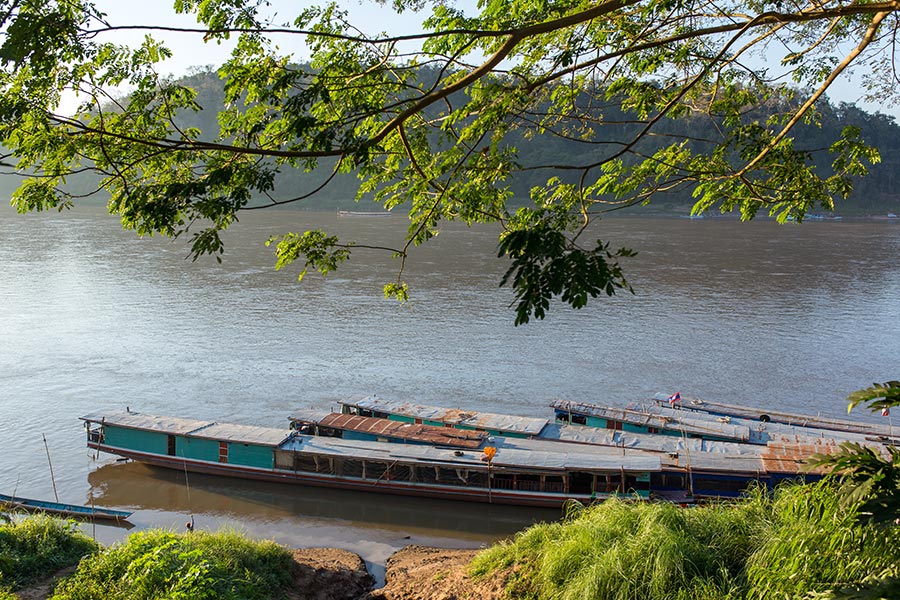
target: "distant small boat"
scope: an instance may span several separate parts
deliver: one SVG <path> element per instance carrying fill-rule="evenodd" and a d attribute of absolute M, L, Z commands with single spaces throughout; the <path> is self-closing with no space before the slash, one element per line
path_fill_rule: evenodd
<path fill-rule="evenodd" d="M 379 211 L 356 211 L 338 210 L 338 216 L 343 217 L 384 217 L 391 216 L 391 213 L 387 212 Z"/>
<path fill-rule="evenodd" d="M 123 524 L 132 513 L 104 508 L 69 504 L 24 498 L 0 494 L 0 508 L 10 510 L 20 510 L 35 513 L 43 513 L 89 520 L 96 520 L 113 521 Z"/>

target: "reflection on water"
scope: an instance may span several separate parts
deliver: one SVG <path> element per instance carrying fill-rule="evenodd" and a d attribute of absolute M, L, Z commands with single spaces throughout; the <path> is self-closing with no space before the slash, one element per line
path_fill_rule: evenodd
<path fill-rule="evenodd" d="M 392 553 L 409 544 L 429 545 L 454 548 L 479 547 L 509 536 L 533 523 L 559 519 L 560 510 L 484 505 L 438 500 L 433 501 L 395 496 L 224 478 L 148 466 L 130 462 L 114 462 L 97 467 L 87 475 L 93 501 L 97 506 L 120 507 L 135 511 L 131 521 L 140 529 L 158 527 L 182 530 L 186 521 L 193 515 L 198 530 L 218 530 L 223 527 L 236 528 L 257 537 L 272 539 L 292 547 L 337 547 L 357 552 L 365 560 L 370 571 L 383 583 L 384 563 Z M 112 543 L 124 535 L 123 531 L 101 526 L 92 532 L 101 542 Z"/>
<path fill-rule="evenodd" d="M 497 506 L 438 500 L 424 501 L 420 499 L 380 494 L 233 479 L 193 473 L 186 474 L 176 470 L 152 467 L 130 462 L 104 465 L 89 473 L 88 480 L 92 488 L 94 501 L 100 507 L 124 506 L 136 511 L 179 512 L 186 510 L 214 517 L 261 522 L 275 522 L 290 518 L 299 518 L 312 523 L 343 522 L 359 528 L 376 528 L 411 534 L 452 536 L 477 542 L 490 541 L 513 533 L 535 522 L 556 519 L 561 515 L 558 510 Z"/>

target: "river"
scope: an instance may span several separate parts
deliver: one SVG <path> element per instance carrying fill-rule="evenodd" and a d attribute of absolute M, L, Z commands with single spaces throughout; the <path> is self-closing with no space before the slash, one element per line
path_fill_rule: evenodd
<path fill-rule="evenodd" d="M 351 262 L 324 278 L 314 273 L 297 283 L 298 268 L 274 271 L 272 249 L 263 245 L 270 235 L 318 226 L 364 244 L 396 247 L 408 225 L 402 217 L 359 218 L 295 211 L 247 213 L 227 235 L 223 262 L 186 260 L 185 240 L 135 237 L 98 208 L 22 216 L 8 208 L 0 211 L 0 398 L 2 408 L 0 489 L 24 496 L 52 498 L 54 481 L 60 500 L 134 510 L 135 528 L 182 527 L 192 513 L 200 528 L 230 527 L 295 546 L 334 546 L 358 551 L 377 571 L 391 551 L 410 543 L 476 547 L 510 534 L 534 521 L 556 518 L 556 512 L 481 506 L 223 480 L 120 463 L 86 450 L 79 415 L 130 408 L 135 411 L 283 427 L 294 408 L 330 406 L 355 394 L 377 394 L 385 398 L 535 416 L 549 416 L 548 402 L 554 398 L 621 405 L 664 392 L 734 403 L 843 416 L 850 391 L 899 376 L 900 223 L 817 221 L 781 226 L 769 221 L 621 218 L 602 221 L 595 235 L 640 253 L 623 264 L 636 293 L 596 299 L 579 312 L 556 305 L 546 320 L 514 328 L 511 291 L 497 286 L 507 264 L 497 259 L 493 229 L 452 224 L 430 244 L 414 250 L 404 272 L 412 297 L 404 306 L 382 298 L 381 287 L 396 278 L 398 264 L 384 251 L 357 249 Z M 90 532 L 107 544 L 122 538 L 126 530 L 98 526 Z M 859 419 L 880 419 L 857 410 Z"/>

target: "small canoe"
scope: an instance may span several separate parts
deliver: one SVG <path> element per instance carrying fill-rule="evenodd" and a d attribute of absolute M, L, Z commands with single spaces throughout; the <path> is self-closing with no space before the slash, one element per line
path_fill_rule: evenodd
<path fill-rule="evenodd" d="M 121 522 L 125 521 L 133 513 L 104 508 L 69 504 L 17 497 L 0 494 L 0 509 L 9 510 L 18 510 L 36 513 L 41 512 L 56 515 L 91 520 L 99 520 Z"/>

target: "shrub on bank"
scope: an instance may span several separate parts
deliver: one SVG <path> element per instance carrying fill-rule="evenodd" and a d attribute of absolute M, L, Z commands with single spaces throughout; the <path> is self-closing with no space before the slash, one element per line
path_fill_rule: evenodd
<path fill-rule="evenodd" d="M 254 542 L 234 532 L 216 533 L 177 533 L 155 530 L 133 534 L 124 541 L 84 560 L 73 576 L 63 581 L 55 590 L 52 600 L 141 600 L 268 599 L 283 596 L 291 583 L 294 563 L 288 550 L 272 541 Z"/>
<path fill-rule="evenodd" d="M 76 524 L 43 515 L 36 515 L 20 521 L 0 524 L 0 588 L 15 590 L 30 584 L 60 570 L 78 563 L 83 556 L 96 552 L 100 548 L 97 543 L 79 531 Z M 4 592 L 0 591 L 0 600 L 4 600 Z"/>
<path fill-rule="evenodd" d="M 477 577 L 503 571 L 510 577 L 509 597 L 563 600 L 749 600 L 777 598 L 798 598 L 853 583 L 897 563 L 895 549 L 900 539 L 897 528 L 882 530 L 857 524 L 855 510 L 841 508 L 832 483 L 823 482 L 809 485 L 789 484 L 769 495 L 757 488 L 740 502 L 717 503 L 685 509 L 665 503 L 632 502 L 615 498 L 600 504 L 576 510 L 563 522 L 537 525 L 477 555 L 471 573 Z"/>

